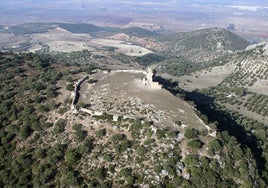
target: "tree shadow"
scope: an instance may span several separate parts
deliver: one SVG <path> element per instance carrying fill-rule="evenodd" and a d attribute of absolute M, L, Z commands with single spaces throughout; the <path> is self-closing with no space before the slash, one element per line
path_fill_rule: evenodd
<path fill-rule="evenodd" d="M 241 125 L 236 122 L 236 117 L 235 117 L 227 111 L 219 109 L 220 108 L 216 106 L 214 98 L 207 96 L 201 93 L 195 92 L 197 91 L 193 91 L 191 92 L 185 92 L 185 100 L 189 101 L 193 101 L 196 105 L 197 111 L 198 109 L 201 113 L 206 115 L 208 119 L 208 123 L 211 122 L 218 122 L 217 129 L 219 132 L 226 131 L 230 134 L 229 135 L 233 136 L 241 143 L 242 147 L 246 145 L 247 147 L 251 149 L 253 155 L 256 160 L 258 169 L 260 170 L 260 173 L 264 170 L 266 161 L 262 156 L 262 154 L 263 150 L 258 146 L 258 141 L 256 137 L 250 132 L 245 130 L 245 128 Z"/>
<path fill-rule="evenodd" d="M 253 155 L 256 160 L 257 164 L 257 168 L 258 168 L 261 174 L 265 168 L 266 160 L 262 156 L 263 151 L 258 145 L 258 141 L 256 137 L 250 131 L 246 131 L 244 127 L 236 122 L 236 117 L 235 117 L 227 111 L 223 110 L 216 106 L 215 98 L 203 94 L 196 91 L 188 92 L 183 90 L 179 87 L 177 82 L 172 82 L 161 77 L 155 75 L 155 81 L 159 82 L 163 87 L 163 88 L 167 90 L 171 93 L 176 96 L 183 96 L 184 100 L 193 102 L 197 110 L 202 114 L 207 116 L 207 124 L 214 122 L 218 122 L 217 129 L 218 132 L 226 131 L 232 136 L 233 136 L 241 143 L 242 147 L 246 146 L 251 149 Z"/>

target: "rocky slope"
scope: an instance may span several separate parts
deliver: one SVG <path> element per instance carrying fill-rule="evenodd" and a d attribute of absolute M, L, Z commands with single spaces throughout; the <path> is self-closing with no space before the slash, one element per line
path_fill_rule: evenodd
<path fill-rule="evenodd" d="M 243 186 L 247 185 L 258 187 L 265 186 L 265 182 L 260 178 L 259 166 L 249 148 L 225 131 L 218 130 L 216 122 L 209 122 L 208 117 L 193 109 L 191 105 L 165 91 L 152 91 L 141 87 L 142 81 L 139 74 L 121 74 L 93 71 L 92 63 L 82 64 L 68 61 L 68 66 L 65 62 L 57 61 L 48 56 L 41 56 L 33 54 L 22 54 L 0 53 L 0 80 L 0 110 L 1 114 L 0 131 L 1 136 L 0 151 L 0 186 L 20 187 L 24 186 L 35 187 L 47 186 L 58 187 L 151 187 L 159 186 L 164 187 L 204 187 Z M 89 79 L 82 84 L 79 91 L 80 97 L 75 109 L 70 109 L 73 90 L 72 85 L 89 74 Z M 81 107 L 96 110 L 103 110 L 107 113 L 96 113 L 92 115 L 79 110 Z M 119 113 L 118 118 L 114 119 L 114 113 Z M 204 123 L 198 118 L 197 114 L 203 119 Z"/>

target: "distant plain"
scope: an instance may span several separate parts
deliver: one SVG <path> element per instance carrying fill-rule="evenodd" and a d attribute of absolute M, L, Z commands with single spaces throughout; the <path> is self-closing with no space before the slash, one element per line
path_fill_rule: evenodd
<path fill-rule="evenodd" d="M 130 27 L 135 26 L 158 31 L 167 32 L 174 31 L 178 32 L 195 30 L 204 28 L 215 27 L 228 28 L 241 35 L 251 40 L 267 40 L 268 36 L 268 27 L 267 23 L 268 15 L 268 5 L 267 1 L 212 1 L 208 0 L 200 1 L 190 1 L 185 0 L 181 1 L 172 0 L 164 1 L 135 1 L 131 0 L 125 1 L 112 1 L 108 0 L 100 1 L 73 1 L 75 0 L 64 1 L 60 0 L 56 1 L 23 1 L 15 0 L 11 2 L 5 1 L 0 1 L 0 25 L 7 26 L 32 22 L 62 22 L 85 23 L 91 23 L 100 26 Z"/>

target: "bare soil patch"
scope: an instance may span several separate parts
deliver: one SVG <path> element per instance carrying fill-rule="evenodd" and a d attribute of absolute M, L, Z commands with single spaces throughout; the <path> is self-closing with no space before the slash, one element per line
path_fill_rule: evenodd
<path fill-rule="evenodd" d="M 147 119 L 154 122 L 158 125 L 172 127 L 175 121 L 180 121 L 184 124 L 198 129 L 205 128 L 203 123 L 196 115 L 193 108 L 186 102 L 174 96 L 164 89 L 156 90 L 151 89 L 142 84 L 142 80 L 143 74 L 139 73 L 128 73 L 119 72 L 115 73 L 109 73 L 105 74 L 101 73 L 96 74 L 91 78 L 97 80 L 97 83 L 91 84 L 85 82 L 81 85 L 79 101 L 85 103 L 92 109 L 98 111 L 103 111 L 108 113 L 128 116 Z"/>
<path fill-rule="evenodd" d="M 235 65 L 232 63 L 228 63 L 228 64 L 221 66 L 219 66 L 204 70 L 196 72 L 188 76 L 182 76 L 178 78 L 178 80 L 180 83 L 180 87 L 181 87 L 186 90 L 191 91 L 195 89 L 199 89 L 206 88 L 214 86 L 216 86 L 219 84 L 232 73 L 235 69 Z"/>
<path fill-rule="evenodd" d="M 90 35 L 86 34 L 74 34 L 67 31 L 61 28 L 56 28 L 52 30 L 47 31 L 49 32 L 39 34 L 35 34 L 34 37 L 35 39 L 44 43 L 48 45 L 50 50 L 51 51 L 68 52 L 86 50 L 93 50 L 93 48 L 89 46 L 88 47 L 88 43 L 92 38 Z"/>
<path fill-rule="evenodd" d="M 257 80 L 254 84 L 254 85 L 248 88 L 249 90 L 250 91 L 265 95 L 268 95 L 268 80 Z"/>
<path fill-rule="evenodd" d="M 239 109 L 232 105 L 227 104 L 226 107 L 232 110 L 237 111 L 242 114 L 246 116 L 256 120 L 263 123 L 263 124 L 268 125 L 268 117 L 263 116 L 254 112 L 248 110 L 244 107 L 242 106 L 241 105 Z"/>
<path fill-rule="evenodd" d="M 133 43 L 128 43 L 123 41 L 117 40 L 106 39 L 98 38 L 99 39 L 95 39 L 91 40 L 91 43 L 96 44 L 102 46 L 106 46 L 118 48 L 116 51 L 116 52 L 126 54 L 124 55 L 133 56 L 141 56 L 145 55 L 149 53 L 153 53 L 153 52 L 145 48 L 138 46 L 131 44 Z"/>

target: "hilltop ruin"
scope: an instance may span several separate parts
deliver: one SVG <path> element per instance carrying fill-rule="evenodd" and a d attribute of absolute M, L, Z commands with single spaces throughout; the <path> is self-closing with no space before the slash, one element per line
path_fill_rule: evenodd
<path fill-rule="evenodd" d="M 162 89 L 162 85 L 155 81 L 155 76 L 156 72 L 155 70 L 148 67 L 146 73 L 145 71 L 145 76 L 142 81 L 143 81 L 143 83 L 153 89 Z"/>
<path fill-rule="evenodd" d="M 143 84 L 147 88 L 157 90 L 162 89 L 162 85 L 155 81 L 155 77 L 156 71 L 151 69 L 152 68 L 147 68 L 147 70 L 146 71 L 138 70 L 122 70 L 112 71 L 111 74 L 120 73 L 140 73 L 144 75 L 140 84 Z M 106 113 L 108 112 L 106 111 L 97 111 L 92 109 L 82 108 L 82 107 L 79 109 L 75 108 L 75 106 L 77 103 L 79 99 L 78 100 L 79 93 L 79 89 L 82 83 L 89 78 L 89 76 L 85 76 L 76 83 L 74 85 L 73 98 L 71 106 L 71 108 L 75 114 L 76 113 L 78 112 L 77 110 L 88 113 L 88 114 L 97 116 L 101 116 Z M 115 117 L 112 118 L 116 121 L 120 115 L 121 114 L 115 113 L 111 114 Z M 134 116 L 122 116 L 125 118 L 131 117 L 134 118 Z M 108 74 L 107 72 L 103 72 L 103 73 Z"/>

